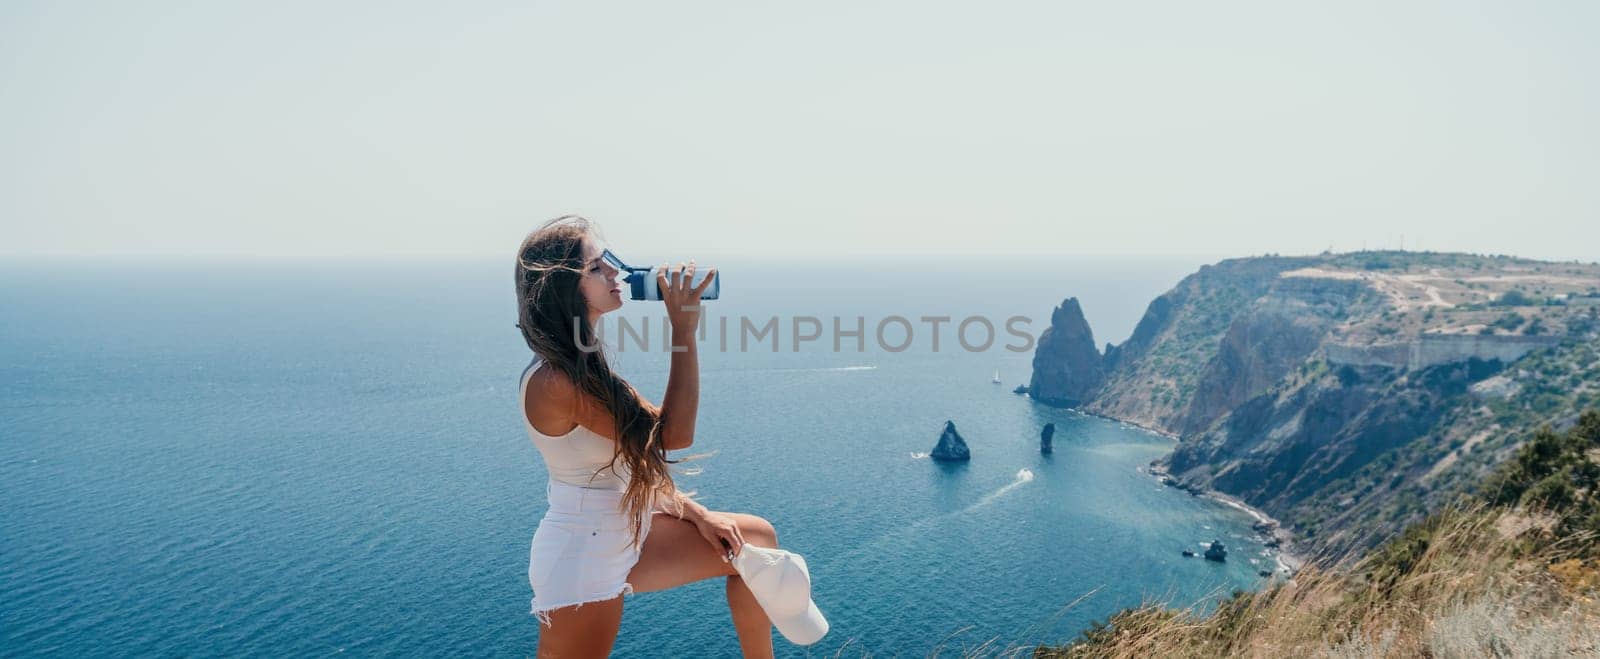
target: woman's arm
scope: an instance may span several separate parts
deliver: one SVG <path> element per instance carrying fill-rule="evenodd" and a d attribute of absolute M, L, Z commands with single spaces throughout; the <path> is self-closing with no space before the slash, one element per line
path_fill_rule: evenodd
<path fill-rule="evenodd" d="M 697 344 L 693 326 L 682 331 L 674 321 L 671 333 L 671 347 L 670 368 L 666 389 L 659 412 L 661 441 L 668 450 L 688 448 L 693 442 L 697 417 L 699 386 Z"/>
<path fill-rule="evenodd" d="M 698 523 L 709 512 L 707 508 L 695 501 L 689 496 L 681 491 L 675 491 L 673 500 L 667 501 L 657 501 L 655 505 L 655 511 L 666 513 L 687 521 Z"/>
<path fill-rule="evenodd" d="M 711 511 L 679 490 L 673 494 L 681 512 L 679 518 L 694 524 L 701 535 L 725 561 L 729 560 L 740 552 L 745 542 L 737 520 L 725 514 Z M 656 502 L 656 510 L 676 516 L 679 514 L 671 503 Z"/>
<path fill-rule="evenodd" d="M 681 283 L 692 281 L 694 267 L 692 261 L 685 272 L 675 268 L 674 285 L 667 280 L 666 268 L 658 269 L 658 281 L 670 320 L 672 353 L 666 393 L 659 409 L 634 389 L 642 407 L 659 420 L 661 441 L 667 450 L 688 448 L 693 443 L 699 391 L 696 333 L 700 317 L 699 296 L 717 274 L 714 268 L 698 288 Z M 553 368 L 540 368 L 531 378 L 525 394 L 530 423 L 545 434 L 560 435 L 578 424 L 612 440 L 618 439 L 618 431 L 608 408 Z"/>
<path fill-rule="evenodd" d="M 687 448 L 693 444 L 696 422 L 699 390 L 697 338 L 701 307 L 700 296 L 717 274 L 713 268 L 699 286 L 692 286 L 696 265 L 692 262 L 669 269 L 665 267 L 657 269 L 657 281 L 671 326 L 670 351 L 670 368 L 666 390 L 659 412 L 661 440 L 666 449 L 673 450 Z"/>

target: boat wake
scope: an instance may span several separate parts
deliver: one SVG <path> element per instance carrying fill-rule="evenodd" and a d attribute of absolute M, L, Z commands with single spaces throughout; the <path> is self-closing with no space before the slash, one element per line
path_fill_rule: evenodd
<path fill-rule="evenodd" d="M 1034 479 L 1034 473 L 1026 468 L 1022 468 L 1016 474 L 1013 481 L 985 495 L 977 502 L 963 509 L 934 516 L 921 518 L 905 526 L 881 535 L 849 552 L 837 558 L 842 562 L 860 555 L 873 548 L 879 547 L 893 540 L 904 540 L 921 533 L 936 524 L 949 518 L 962 515 L 989 504 L 1010 492 Z"/>
<path fill-rule="evenodd" d="M 746 373 L 793 373 L 816 372 L 840 372 L 871 371 L 879 369 L 877 365 L 853 365 L 851 366 L 829 367 L 774 368 L 746 369 L 736 369 L 725 372 Z"/>
<path fill-rule="evenodd" d="M 1027 468 L 1022 468 L 1016 474 L 1012 482 L 988 494 L 972 505 L 961 511 L 961 513 L 969 512 L 989 504 L 1013 490 L 1033 480 L 1035 474 Z"/>

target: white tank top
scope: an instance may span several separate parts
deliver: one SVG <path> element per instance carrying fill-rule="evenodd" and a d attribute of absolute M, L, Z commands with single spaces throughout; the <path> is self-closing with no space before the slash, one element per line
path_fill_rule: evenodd
<path fill-rule="evenodd" d="M 562 435 L 550 436 L 538 431 L 528 419 L 526 404 L 527 387 L 532 375 L 544 361 L 536 356 L 522 374 L 519 390 L 519 405 L 528 434 L 543 458 L 551 481 L 590 489 L 621 490 L 626 489 L 627 477 L 626 467 L 618 460 L 614 468 L 608 466 L 616 450 L 614 441 L 580 425 Z"/>

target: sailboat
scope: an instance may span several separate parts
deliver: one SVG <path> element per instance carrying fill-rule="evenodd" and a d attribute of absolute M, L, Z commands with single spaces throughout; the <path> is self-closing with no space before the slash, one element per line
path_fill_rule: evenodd
<path fill-rule="evenodd" d="M 1001 380 L 1000 375 L 998 370 L 996 370 L 993 377 L 992 382 L 994 384 L 1001 384 Z"/>

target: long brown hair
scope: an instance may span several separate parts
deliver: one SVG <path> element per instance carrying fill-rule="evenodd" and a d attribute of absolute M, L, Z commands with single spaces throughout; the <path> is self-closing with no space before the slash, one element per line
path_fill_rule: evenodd
<path fill-rule="evenodd" d="M 661 438 L 659 417 L 643 405 L 635 389 L 614 372 L 589 317 L 589 307 L 578 286 L 585 270 L 584 249 L 586 242 L 597 238 L 594 225 L 581 216 L 567 215 L 549 221 L 526 236 L 518 252 L 516 275 L 518 325 L 529 347 L 547 363 L 575 382 L 582 393 L 600 402 L 609 413 L 617 430 L 617 449 L 609 464 L 597 471 L 615 467 L 619 459 L 629 475 L 620 507 L 633 518 L 633 541 L 637 545 L 643 532 L 642 520 L 657 500 L 676 505 L 675 485 Z"/>

